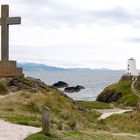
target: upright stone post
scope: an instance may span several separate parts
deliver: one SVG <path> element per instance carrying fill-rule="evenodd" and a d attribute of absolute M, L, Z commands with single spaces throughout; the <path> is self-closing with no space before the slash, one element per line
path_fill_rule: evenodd
<path fill-rule="evenodd" d="M 49 134 L 50 130 L 50 122 L 51 124 L 50 117 L 50 109 L 49 108 L 45 106 L 43 109 L 42 116 L 42 129 L 43 133 L 48 134 Z"/>
<path fill-rule="evenodd" d="M 136 106 L 136 111 L 139 112 L 140 112 L 140 102 L 138 102 Z"/>

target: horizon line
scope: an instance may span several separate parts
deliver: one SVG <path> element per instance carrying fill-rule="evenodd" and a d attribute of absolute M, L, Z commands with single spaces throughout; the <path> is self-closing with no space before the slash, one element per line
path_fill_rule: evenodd
<path fill-rule="evenodd" d="M 97 67 L 93 68 L 89 67 L 76 67 L 68 66 L 70 67 L 61 66 L 49 65 L 44 63 L 34 62 L 19 62 L 17 63 L 22 65 L 27 64 L 31 64 L 42 65 L 52 67 L 63 69 L 83 69 L 96 70 L 113 70 L 111 71 L 115 70 L 119 70 L 124 71 L 127 69 L 116 69 L 118 68 L 114 69 L 106 67 Z M 138 70 L 139 70 L 139 69 L 138 68 Z"/>

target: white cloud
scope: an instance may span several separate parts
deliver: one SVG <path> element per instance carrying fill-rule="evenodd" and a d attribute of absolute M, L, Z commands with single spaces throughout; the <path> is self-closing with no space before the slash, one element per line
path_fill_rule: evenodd
<path fill-rule="evenodd" d="M 140 57 L 139 53 L 140 37 L 140 0 L 97 0 L 38 0 L 21 0 L 15 1 L 5 0 L 1 0 L 0 4 L 7 3 L 10 5 L 10 16 L 22 16 L 22 24 L 17 26 L 10 26 L 10 41 L 11 59 L 17 59 L 20 61 L 27 61 L 38 62 L 57 66 L 72 67 L 90 67 L 94 68 L 98 67 L 119 68 L 125 68 L 127 59 L 132 56 L 137 59 L 138 68 L 140 68 Z"/>

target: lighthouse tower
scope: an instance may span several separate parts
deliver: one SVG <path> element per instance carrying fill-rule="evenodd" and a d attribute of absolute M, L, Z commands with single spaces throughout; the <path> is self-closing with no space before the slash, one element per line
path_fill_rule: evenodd
<path fill-rule="evenodd" d="M 137 76 L 138 74 L 138 70 L 136 68 L 136 64 L 135 59 L 131 58 L 129 60 L 128 58 L 127 67 L 126 74 L 129 75 Z"/>

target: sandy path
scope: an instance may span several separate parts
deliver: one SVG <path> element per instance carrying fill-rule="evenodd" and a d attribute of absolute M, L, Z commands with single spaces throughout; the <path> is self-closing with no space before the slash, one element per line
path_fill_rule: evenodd
<path fill-rule="evenodd" d="M 114 114 L 121 114 L 127 112 L 132 111 L 132 109 L 128 110 L 120 109 L 106 109 L 102 110 L 97 110 L 101 113 L 103 114 L 98 118 L 98 120 L 105 119 L 110 116 Z"/>
<path fill-rule="evenodd" d="M 41 131 L 41 128 L 39 128 L 28 126 L 20 125 L 11 123 L 1 120 L 0 121 L 0 140 L 24 140 L 28 135 Z"/>
<path fill-rule="evenodd" d="M 0 99 L 5 98 L 7 96 L 3 95 L 0 95 Z"/>
<path fill-rule="evenodd" d="M 140 96 L 139 91 L 134 87 L 136 86 L 134 86 L 137 81 L 137 77 L 135 75 L 135 78 L 134 76 L 132 80 L 134 81 L 131 83 L 131 89 L 134 94 L 140 98 Z"/>
<path fill-rule="evenodd" d="M 0 99 L 2 99 L 10 96 L 16 94 L 14 93 L 10 94 L 12 93 L 10 93 L 5 95 L 0 95 Z"/>

